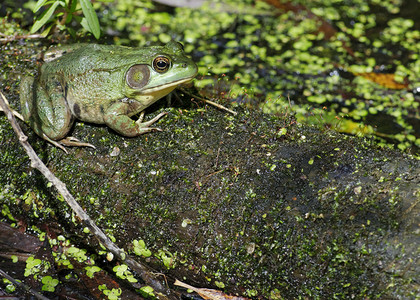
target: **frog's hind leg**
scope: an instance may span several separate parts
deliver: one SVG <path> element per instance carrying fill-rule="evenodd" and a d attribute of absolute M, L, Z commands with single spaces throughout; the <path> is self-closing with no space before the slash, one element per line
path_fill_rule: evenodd
<path fill-rule="evenodd" d="M 21 80 L 20 85 L 20 102 L 22 115 L 24 120 L 28 121 L 31 119 L 32 115 L 33 108 L 34 94 L 35 96 L 34 89 L 34 78 L 31 76 L 26 76 Z"/>
<path fill-rule="evenodd" d="M 41 83 L 35 81 L 33 87 L 36 93 L 34 96 L 35 101 L 31 104 L 26 105 L 29 112 L 29 119 L 32 127 L 36 133 L 54 145 L 67 152 L 63 146 L 82 146 L 95 147 L 92 145 L 87 143 L 83 143 L 72 137 L 66 137 L 74 122 L 74 118 L 67 104 L 67 87 L 60 82 L 59 78 L 53 77 L 49 77 L 44 87 Z"/>
<path fill-rule="evenodd" d="M 95 149 L 95 146 L 89 143 L 84 143 L 73 137 L 66 137 L 73 124 L 75 119 L 68 106 L 67 101 L 67 89 L 57 80 L 51 80 L 49 85 L 47 87 L 49 97 L 45 98 L 48 103 L 41 106 L 44 108 L 40 114 L 40 118 L 44 120 L 43 123 L 48 124 L 47 126 L 43 127 L 44 139 L 45 135 L 51 138 L 46 140 L 51 142 L 55 145 L 64 150 L 64 146 L 90 147 Z M 56 141 L 54 143 L 50 140 Z"/>
<path fill-rule="evenodd" d="M 33 103 L 31 120 L 35 120 L 38 124 L 42 133 L 51 139 L 57 141 L 63 139 L 69 132 L 74 122 L 74 118 L 67 104 L 66 96 L 67 97 L 66 87 L 57 79 L 59 78 L 49 77 L 44 86 L 41 82 L 35 81 L 34 88 L 36 92 Z M 31 125 L 37 133 L 39 133 L 35 127 Z"/>
<path fill-rule="evenodd" d="M 58 122 L 65 122 L 63 116 L 59 112 L 60 108 L 63 108 L 64 100 L 63 95 L 58 95 L 56 94 L 58 86 L 56 83 L 55 88 L 56 90 L 52 89 L 47 90 L 39 82 L 39 81 L 30 76 L 25 76 L 20 83 L 20 96 L 21 110 L 24 120 L 28 122 L 31 128 L 41 137 L 57 146 L 53 141 L 61 138 L 57 134 L 62 135 L 65 126 L 61 125 L 61 130 L 57 125 L 57 119 L 62 119 Z M 51 97 L 50 95 L 56 95 Z M 66 122 L 72 122 L 70 120 Z"/>
<path fill-rule="evenodd" d="M 41 137 L 62 150 L 67 153 L 67 151 L 64 146 L 82 146 L 95 147 L 87 143 L 83 143 L 72 137 L 66 137 L 74 122 L 74 118 L 68 107 L 66 98 L 67 94 L 66 88 L 61 83 L 57 77 L 49 77 L 45 86 L 37 80 L 35 81 L 33 77 L 28 76 L 23 79 L 20 86 L 21 104 L 21 108 L 24 119 L 28 122 L 32 129 Z"/>

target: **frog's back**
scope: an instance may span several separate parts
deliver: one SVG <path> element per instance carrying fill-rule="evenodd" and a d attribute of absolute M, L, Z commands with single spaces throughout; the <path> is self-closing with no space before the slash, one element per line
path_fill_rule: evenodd
<path fill-rule="evenodd" d="M 86 72 L 90 70 L 97 70 L 110 71 L 118 69 L 121 70 L 126 66 L 127 68 L 135 64 L 150 63 L 151 59 L 150 57 L 158 52 L 153 48 L 131 48 L 123 46 L 94 44 L 78 44 L 77 48 L 63 51 L 63 54 L 45 63 L 56 69 L 64 69 L 70 72 L 75 72 L 79 73 Z"/>
<path fill-rule="evenodd" d="M 122 86 L 126 71 L 131 62 L 122 60 L 121 56 L 117 57 L 113 53 L 118 53 L 130 48 L 119 46 L 112 46 L 93 44 L 84 44 L 80 47 L 79 43 L 77 48 L 72 48 L 68 51 L 58 52 L 60 55 L 42 65 L 39 79 L 42 85 L 46 85 L 53 80 L 65 87 L 67 92 L 67 101 L 72 108 L 77 102 L 78 107 L 84 108 L 87 116 L 78 116 L 79 119 L 95 123 L 103 123 L 100 115 L 94 112 L 100 111 L 100 106 L 105 108 L 117 100 L 124 98 L 124 92 Z M 59 47 L 57 50 L 62 51 Z"/>

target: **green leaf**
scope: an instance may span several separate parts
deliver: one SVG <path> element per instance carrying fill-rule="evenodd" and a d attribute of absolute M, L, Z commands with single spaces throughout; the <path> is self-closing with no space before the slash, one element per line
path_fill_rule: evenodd
<path fill-rule="evenodd" d="M 139 240 L 134 240 L 133 243 L 134 248 L 133 249 L 136 255 L 140 256 L 149 257 L 153 254 L 151 252 L 150 250 L 146 248 L 145 242 L 143 240 L 137 241 Z"/>
<path fill-rule="evenodd" d="M 39 0 L 36 4 L 34 8 L 33 7 L 33 12 L 35 13 L 44 5 L 47 0 Z"/>
<path fill-rule="evenodd" d="M 154 291 L 152 287 L 148 286 L 142 286 L 144 287 L 140 288 L 140 292 L 146 296 L 147 297 L 155 297 Z"/>
<path fill-rule="evenodd" d="M 100 28 L 98 19 L 96 14 L 89 0 L 80 0 L 80 4 L 87 23 L 83 24 L 83 19 L 81 23 L 83 27 L 89 31 L 94 35 L 96 39 L 99 39 L 100 35 Z M 87 28 L 85 27 L 87 24 Z"/>
<path fill-rule="evenodd" d="M 55 290 L 55 286 L 57 286 L 59 282 L 57 279 L 55 279 L 50 276 L 46 276 L 42 278 L 42 284 L 43 282 L 42 290 L 45 291 L 54 292 Z"/>
<path fill-rule="evenodd" d="M 93 278 L 95 273 L 98 272 L 102 271 L 101 270 L 99 267 L 95 266 L 89 266 L 85 267 L 86 271 L 86 275 L 90 278 Z"/>
<path fill-rule="evenodd" d="M 69 14 L 71 15 L 76 11 L 77 5 L 77 1 L 72 1 L 71 5 L 69 9 Z"/>
<path fill-rule="evenodd" d="M 76 2 L 75 0 L 71 2 L 71 6 L 69 7 L 67 7 L 67 15 L 66 19 L 64 23 L 67 24 L 69 24 L 73 19 L 73 17 L 76 18 L 78 17 L 74 14 L 76 10 L 77 6 L 77 0 Z M 79 22 L 80 24 L 80 20 L 76 20 Z"/>
<path fill-rule="evenodd" d="M 44 37 L 48 36 L 48 35 L 51 30 L 53 26 L 53 24 L 50 24 L 50 25 L 46 27 L 42 33 L 40 35 Z"/>
<path fill-rule="evenodd" d="M 55 2 L 54 2 L 46 12 L 41 19 L 36 21 L 33 25 L 30 32 L 33 33 L 34 33 L 39 30 L 42 26 L 46 24 L 54 13 L 57 6 L 61 4 L 60 3 L 59 1 Z"/>

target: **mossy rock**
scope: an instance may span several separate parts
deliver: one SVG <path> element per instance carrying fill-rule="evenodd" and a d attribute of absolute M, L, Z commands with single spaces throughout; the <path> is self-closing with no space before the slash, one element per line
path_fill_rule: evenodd
<path fill-rule="evenodd" d="M 210 107 L 166 108 L 170 113 L 157 124 L 164 130 L 134 138 L 123 138 L 106 127 L 77 123 L 72 135 L 97 146 L 97 150 L 86 148 L 69 148 L 69 155 L 38 138 L 27 126 L 23 127 L 48 166 L 63 181 L 98 225 L 115 238 L 118 244 L 133 253 L 133 240 L 143 240 L 153 256 L 138 258 L 171 278 L 177 278 L 199 287 L 224 288 L 228 292 L 246 296 L 276 299 L 305 298 L 414 298 L 418 291 L 418 242 L 420 161 L 399 152 L 380 148 L 368 141 L 330 131 L 323 131 L 298 124 L 289 116 L 271 116 L 237 107 L 237 117 Z M 48 218 L 70 229 L 72 224 L 66 204 L 57 200 L 54 191 L 42 177 L 29 169 L 29 164 L 11 135 L 4 116 L 0 121 L 3 134 L 1 140 L 3 156 L 0 160 L 0 172 L 12 175 L 0 179 L 0 186 L 18 186 L 14 193 L 24 195 L 29 189 L 41 197 L 43 205 L 33 205 L 41 221 L 32 216 L 28 222 L 44 222 Z M 15 164 L 4 153 L 16 153 Z M 10 208 L 15 215 L 22 214 L 21 207 Z M 80 236 L 74 240 L 81 245 L 86 242 Z M 159 111 L 150 111 L 148 118 Z"/>

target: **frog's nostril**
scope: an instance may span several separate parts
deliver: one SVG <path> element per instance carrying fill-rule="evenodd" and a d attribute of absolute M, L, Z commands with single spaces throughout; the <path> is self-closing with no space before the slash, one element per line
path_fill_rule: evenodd
<path fill-rule="evenodd" d="M 183 68 L 187 68 L 188 64 L 187 66 L 187 63 L 186 63 L 182 64 L 182 66 Z"/>

